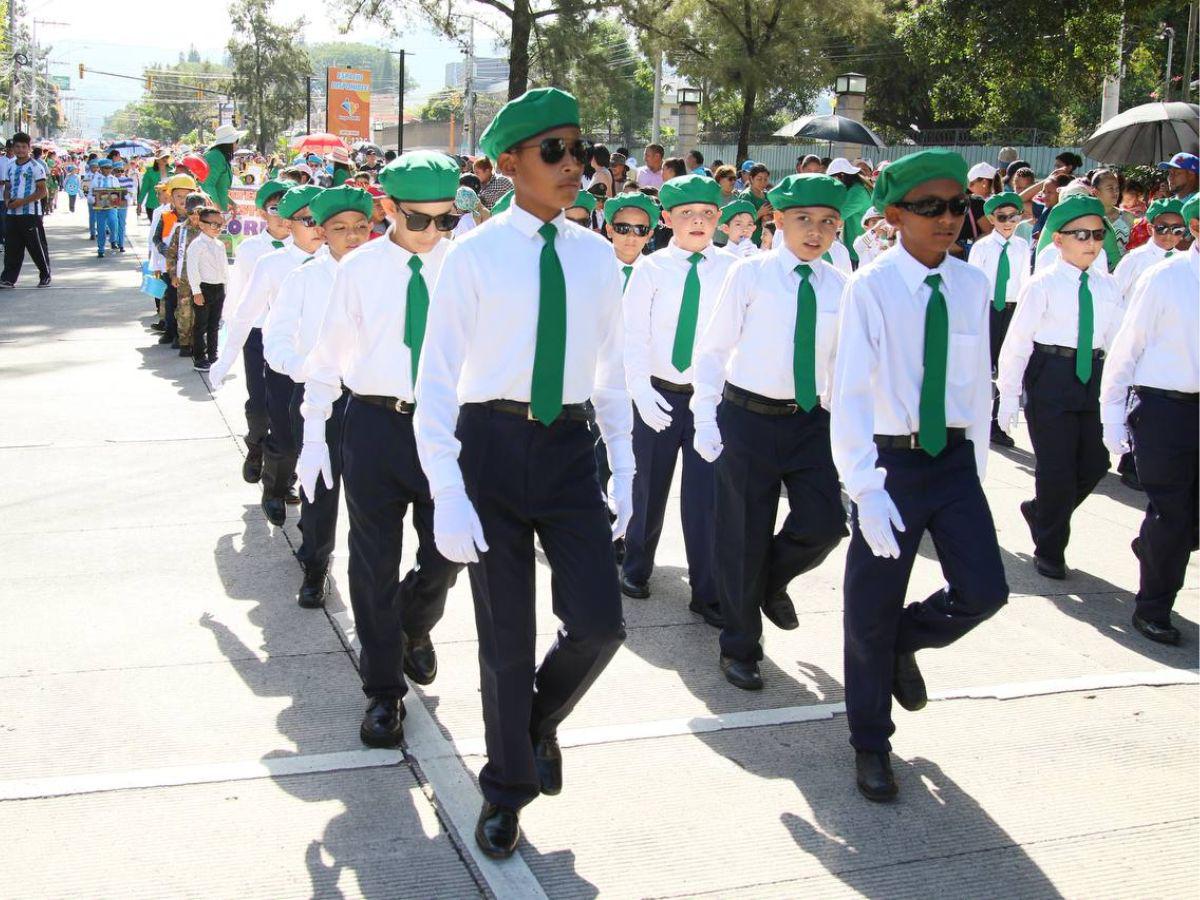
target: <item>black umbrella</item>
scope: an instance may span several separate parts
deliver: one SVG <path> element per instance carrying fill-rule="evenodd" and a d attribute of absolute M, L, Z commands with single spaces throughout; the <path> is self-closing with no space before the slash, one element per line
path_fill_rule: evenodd
<path fill-rule="evenodd" d="M 352 145 L 352 150 L 357 153 L 364 153 L 368 150 L 373 150 L 376 154 L 382 156 L 384 151 L 376 144 L 365 140 L 357 142 Z"/>
<path fill-rule="evenodd" d="M 775 132 L 774 136 L 789 138 L 808 138 L 815 141 L 823 141 L 849 144 L 870 145 L 880 148 L 887 146 L 878 136 L 861 122 L 839 115 L 810 115 L 794 120 Z"/>
<path fill-rule="evenodd" d="M 1129 109 L 1115 116 L 1099 127 L 1083 145 L 1084 153 L 1105 164 L 1153 164 L 1168 160 L 1178 152 L 1196 154 L 1200 143 L 1197 124 L 1200 119 L 1200 105 L 1181 102 L 1143 104 Z"/>

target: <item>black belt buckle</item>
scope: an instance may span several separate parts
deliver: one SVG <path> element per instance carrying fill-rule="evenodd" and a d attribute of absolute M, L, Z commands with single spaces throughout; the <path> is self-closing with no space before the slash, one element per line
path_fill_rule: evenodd
<path fill-rule="evenodd" d="M 412 414 L 415 409 L 415 404 L 404 401 L 400 399 L 397 399 L 394 404 L 394 411 L 400 414 Z"/>
<path fill-rule="evenodd" d="M 909 450 L 915 450 L 920 449 L 919 438 L 919 433 L 915 432 L 909 434 Z"/>

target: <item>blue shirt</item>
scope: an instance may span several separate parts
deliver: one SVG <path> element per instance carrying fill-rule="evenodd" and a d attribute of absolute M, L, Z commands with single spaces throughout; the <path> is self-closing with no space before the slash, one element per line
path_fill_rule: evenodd
<path fill-rule="evenodd" d="M 37 190 L 38 182 L 44 182 L 46 177 L 45 168 L 36 160 L 30 157 L 23 164 L 14 160 L 9 175 L 8 183 L 9 199 L 16 200 L 31 196 Z M 41 200 L 7 209 L 9 215 L 35 214 L 40 216 L 43 212 Z"/>

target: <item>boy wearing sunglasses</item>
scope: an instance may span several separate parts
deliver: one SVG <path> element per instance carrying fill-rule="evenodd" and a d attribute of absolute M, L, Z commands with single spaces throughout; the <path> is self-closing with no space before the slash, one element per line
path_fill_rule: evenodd
<path fill-rule="evenodd" d="M 434 503 L 416 454 L 413 421 L 415 376 L 422 352 L 431 288 L 437 282 L 457 217 L 451 211 L 459 179 L 458 165 L 443 153 L 410 150 L 389 163 L 378 175 L 391 225 L 386 234 L 337 263 L 319 338 L 304 363 L 303 446 L 297 473 L 306 496 L 328 496 L 341 468 L 349 518 L 349 593 L 361 647 L 360 672 L 368 702 L 359 737 L 369 747 L 398 746 L 403 736 L 405 677 L 425 686 L 435 679 L 438 664 L 429 633 L 443 614 L 447 594 L 462 566 L 445 559 L 433 545 Z M 404 517 L 410 506 L 418 543 L 415 567 L 400 579 Z M 335 230 L 358 214 L 347 209 L 325 220 L 332 255 L 337 252 Z M 319 212 L 332 212 L 322 195 Z M 339 440 L 335 424 L 342 417 Z"/>
<path fill-rule="evenodd" d="M 1148 269 L 1165 259 L 1175 255 L 1176 248 L 1188 233 L 1182 214 L 1183 203 L 1177 199 L 1162 198 L 1150 204 L 1145 213 L 1145 218 L 1151 228 L 1151 240 L 1126 254 L 1113 272 L 1126 303 L 1130 301 L 1140 278 Z"/>
<path fill-rule="evenodd" d="M 228 324 L 226 344 L 210 371 L 210 386 L 214 390 L 218 389 L 231 369 L 253 329 L 264 324 L 283 281 L 290 272 L 324 251 L 324 238 L 311 214 L 309 205 L 323 190 L 313 185 L 290 187 L 277 202 L 277 214 L 289 222 L 292 239 L 291 243 L 267 253 L 257 261 Z M 294 385 L 290 376 L 275 370 L 264 362 L 264 378 L 269 430 L 263 444 L 264 463 L 261 471 L 262 495 L 260 505 L 268 521 L 281 527 L 286 519 L 286 504 L 299 504 L 299 498 L 291 487 L 297 454 L 288 410 Z"/>
<path fill-rule="evenodd" d="M 767 193 L 777 228 L 775 249 L 733 264 L 716 308 L 696 347 L 695 389 L 690 406 L 695 419 L 694 450 L 715 467 L 715 568 L 724 626 L 720 638 L 720 667 L 729 683 L 744 690 L 761 690 L 762 614 L 785 631 L 800 626 L 786 586 L 797 576 L 817 566 L 847 533 L 837 474 L 830 452 L 828 402 L 833 366 L 838 311 L 846 277 L 820 258 L 836 239 L 847 189 L 836 179 L 823 174 L 793 174 Z M 780 534 L 775 529 L 781 485 L 786 487 L 790 511 Z"/>
<path fill-rule="evenodd" d="M 539 88 L 506 103 L 481 137 L 480 145 L 517 187 L 512 206 L 451 245 L 434 291 L 418 380 L 415 425 L 419 455 L 435 499 L 434 533 L 438 549 L 450 560 L 469 564 L 479 637 L 482 701 L 488 759 L 478 778 L 485 800 L 474 837 L 486 855 L 510 857 L 519 841 L 519 810 L 540 794 L 558 794 L 562 786 L 562 760 L 556 730 L 608 663 L 625 636 L 612 542 L 623 535 L 630 516 L 633 461 L 630 445 L 631 415 L 621 355 L 621 278 L 606 240 L 567 221 L 561 211 L 576 201 L 586 153 L 575 97 L 554 88 Z M 535 670 L 535 535 L 546 554 L 554 585 L 554 611 L 562 621 L 557 640 Z M 588 400 L 607 446 L 612 475 L 609 494 L 617 518 L 612 526 L 598 490 Z"/>
<path fill-rule="evenodd" d="M 637 413 L 633 427 L 633 446 L 637 471 L 633 492 L 634 512 L 627 535 L 621 578 L 622 593 L 633 599 L 649 599 L 649 585 L 677 460 L 682 455 L 681 512 L 691 595 L 689 609 L 715 628 L 723 627 L 713 568 L 714 535 L 713 510 L 715 495 L 713 466 L 694 449 L 695 429 L 689 403 L 693 393 L 693 364 L 696 340 L 712 315 L 726 274 L 738 258 L 713 246 L 712 239 L 719 220 L 720 186 L 710 177 L 694 174 L 668 180 L 658 192 L 664 220 L 674 235 L 665 248 L 647 257 L 634 272 L 625 294 L 625 374 Z"/>
<path fill-rule="evenodd" d="M 194 318 L 192 342 L 194 367 L 197 371 L 208 371 L 217 356 L 217 340 L 224 302 L 228 268 L 225 246 L 219 237 L 225 221 L 222 212 L 209 204 L 198 211 L 198 235 L 187 248 L 185 266 L 192 297 Z"/>
<path fill-rule="evenodd" d="M 1053 580 L 1066 578 L 1065 554 L 1073 511 L 1085 500 L 1111 466 L 1102 438 L 1099 395 L 1105 356 L 1122 318 L 1123 301 L 1115 278 L 1092 268 L 1103 247 L 1107 229 L 1102 202 L 1092 196 L 1078 195 L 1059 202 L 1045 221 L 1061 256 L 1047 268 L 1039 268 L 1023 290 L 1000 353 L 997 386 L 1000 396 L 998 423 L 1009 434 L 1015 426 L 1022 389 L 1026 394 L 1025 412 L 1035 456 L 1035 497 L 1019 504 L 1034 542 L 1034 564 L 1038 573 Z"/>
<path fill-rule="evenodd" d="M 874 187 L 873 204 L 900 233 L 896 246 L 850 277 L 842 299 L 831 409 L 831 441 L 834 461 L 852 504 L 853 533 L 847 553 L 844 593 L 846 707 L 859 791 L 871 802 L 890 802 L 898 791 L 889 758 L 892 696 L 908 711 L 922 710 L 927 701 L 926 687 L 914 654 L 920 650 L 947 646 L 993 615 L 1007 601 L 1008 591 L 993 521 L 981 483 L 986 469 L 991 400 L 991 371 L 988 347 L 990 297 L 985 276 L 951 254 L 968 208 L 965 160 L 950 150 L 925 150 L 893 162 L 882 171 Z M 922 601 L 905 605 L 907 586 L 923 534 L 930 532 L 947 584 Z"/>
<path fill-rule="evenodd" d="M 579 190 L 573 204 L 564 209 L 564 216 L 570 221 L 585 228 L 591 229 L 592 216 L 597 206 L 597 199 L 595 195 L 587 191 Z"/>
<path fill-rule="evenodd" d="M 969 264 L 983 272 L 988 279 L 991 302 L 989 341 L 993 374 L 996 370 L 999 354 L 1021 290 L 1031 275 L 1031 247 L 1027 241 L 1014 235 L 1020 223 L 1024 205 L 1019 195 L 1012 192 L 1004 192 L 990 197 L 983 203 L 983 212 L 992 227 L 991 231 L 974 242 L 968 260 Z M 995 418 L 998 411 L 998 394 L 994 394 L 990 442 L 1011 449 L 1015 444 L 1014 440 L 1000 428 Z"/>
<path fill-rule="evenodd" d="M 1179 252 L 1149 270 L 1137 282 L 1130 304 L 1112 346 L 1103 374 L 1100 399 L 1105 445 L 1114 455 L 1132 448 L 1148 502 L 1145 519 L 1131 547 L 1140 564 L 1140 578 L 1132 624 L 1143 636 L 1158 643 L 1179 644 L 1182 634 L 1171 622 L 1171 610 L 1184 580 L 1190 555 L 1200 543 L 1197 473 L 1200 468 L 1200 414 L 1200 321 L 1195 294 L 1200 276 L 1200 252 L 1194 242 L 1190 250 Z M 1200 200 L 1195 195 L 1179 208 L 1191 236 L 1200 238 Z M 1126 403 L 1130 388 L 1134 398 L 1131 406 Z"/>

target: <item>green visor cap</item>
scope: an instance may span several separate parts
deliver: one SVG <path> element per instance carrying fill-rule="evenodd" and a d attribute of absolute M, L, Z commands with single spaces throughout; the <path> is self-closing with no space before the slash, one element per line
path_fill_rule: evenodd
<path fill-rule="evenodd" d="M 1003 192 L 988 198 L 984 204 L 984 212 L 988 216 L 1001 207 L 1010 206 L 1015 207 L 1018 212 L 1022 212 L 1024 208 L 1024 204 L 1022 198 L 1014 192 Z"/>
<path fill-rule="evenodd" d="M 1184 203 L 1181 210 L 1181 214 L 1186 224 L 1190 224 L 1192 219 L 1200 218 L 1200 193 L 1193 196 Z"/>
<path fill-rule="evenodd" d="M 580 190 L 575 200 L 568 208 L 582 208 L 586 210 L 590 213 L 596 209 L 597 204 L 597 200 L 595 196 L 589 192 Z"/>
<path fill-rule="evenodd" d="M 913 189 L 924 183 L 936 180 L 947 179 L 955 181 L 965 190 L 967 186 L 966 178 L 968 169 L 966 162 L 959 153 L 949 150 L 930 149 L 905 156 L 889 164 L 880 174 L 875 185 L 873 195 L 873 206 L 881 212 L 889 205 L 899 202 Z"/>
<path fill-rule="evenodd" d="M 458 164 L 449 156 L 438 151 L 417 150 L 402 154 L 382 169 L 379 175 L 380 186 L 393 199 L 414 202 L 430 202 L 453 201 L 459 185 L 460 173 Z"/>
<path fill-rule="evenodd" d="M 535 88 L 506 103 L 493 119 L 479 139 L 479 145 L 486 155 L 495 160 L 502 154 L 528 138 L 562 126 L 579 126 L 579 113 L 578 104 L 574 96 L 557 88 Z"/>
<path fill-rule="evenodd" d="M 277 180 L 269 180 L 260 187 L 255 196 L 256 207 L 261 208 L 265 208 L 267 202 L 273 197 L 286 192 L 293 186 L 293 182 L 285 182 Z"/>
<path fill-rule="evenodd" d="M 312 215 L 318 224 L 322 224 L 337 214 L 348 211 L 359 212 L 369 219 L 373 212 L 373 199 L 365 190 L 346 184 L 324 190 L 309 203 Z"/>
<path fill-rule="evenodd" d="M 649 224 L 652 229 L 657 227 L 660 216 L 660 209 L 657 203 L 647 195 L 638 192 L 626 194 L 621 194 L 616 197 L 606 201 L 604 208 L 604 216 L 607 223 L 612 224 L 618 212 L 624 209 L 638 209 L 646 213 L 649 219 Z"/>
<path fill-rule="evenodd" d="M 695 173 L 671 179 L 663 184 L 659 190 L 659 199 L 663 209 L 668 210 L 686 204 L 708 204 L 720 207 L 722 196 L 719 184 L 712 178 Z"/>
<path fill-rule="evenodd" d="M 749 214 L 753 219 L 757 214 L 757 210 L 751 202 L 744 200 L 734 200 L 722 207 L 720 213 L 719 224 L 727 224 L 736 216 L 743 213 Z"/>
<path fill-rule="evenodd" d="M 1152 222 L 1160 215 L 1167 213 L 1173 213 L 1183 215 L 1184 204 L 1180 200 L 1172 198 L 1161 198 L 1154 201 L 1149 205 L 1145 214 L 1146 220 Z"/>
<path fill-rule="evenodd" d="M 1061 230 L 1071 222 L 1081 217 L 1093 215 L 1100 217 L 1106 229 L 1111 227 L 1106 217 L 1104 207 L 1100 200 L 1092 196 L 1077 194 L 1062 200 L 1052 208 L 1045 221 L 1038 245 L 1039 251 L 1052 242 L 1053 235 Z"/>
<path fill-rule="evenodd" d="M 840 214 L 848 189 L 834 177 L 818 173 L 790 174 L 767 193 L 768 200 L 775 209 L 780 210 L 796 207 L 826 207 L 834 209 Z"/>
<path fill-rule="evenodd" d="M 302 209 L 309 206 L 314 199 L 322 193 L 322 188 L 312 185 L 295 186 L 285 192 L 278 205 L 278 213 L 281 217 L 289 219 Z"/>

